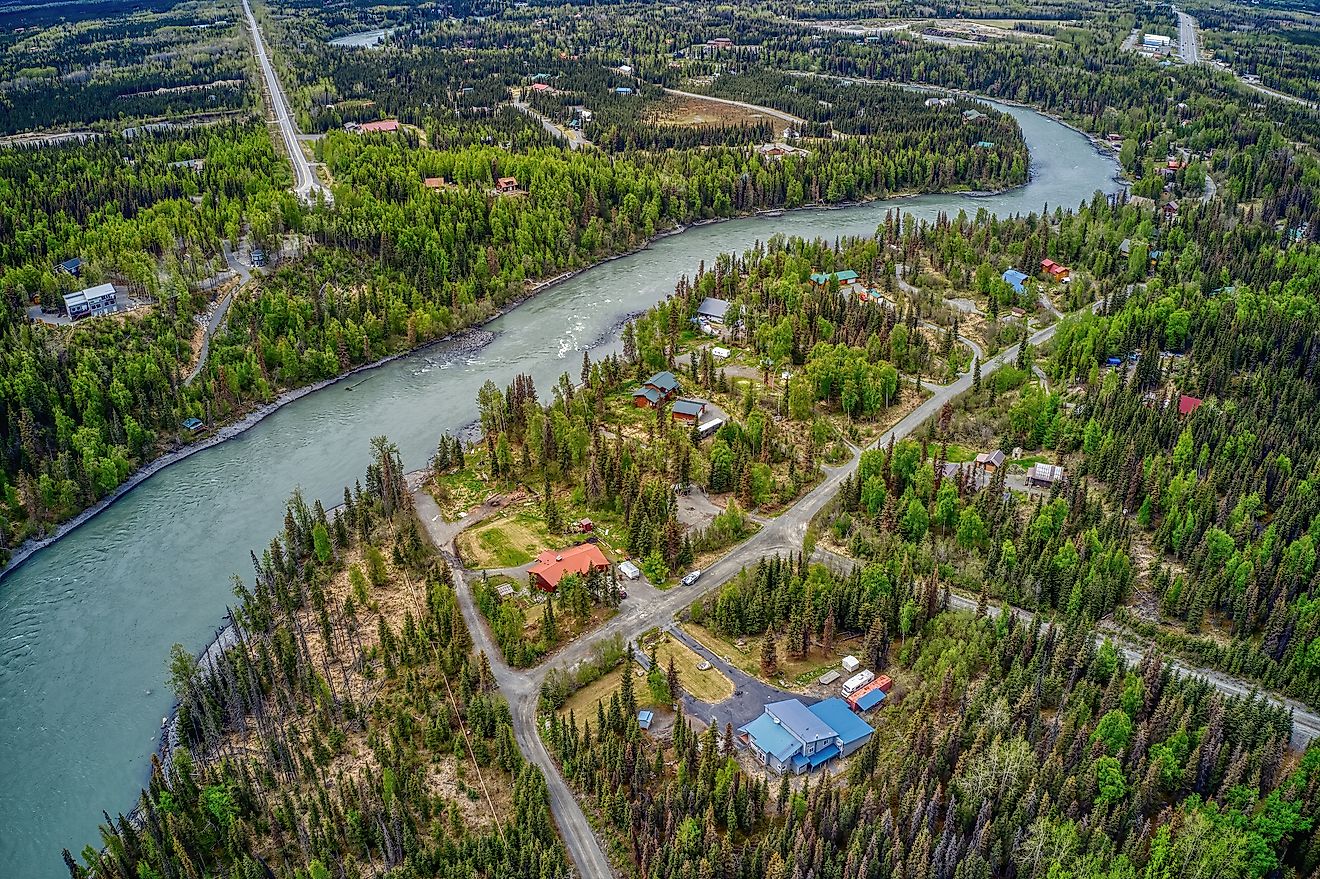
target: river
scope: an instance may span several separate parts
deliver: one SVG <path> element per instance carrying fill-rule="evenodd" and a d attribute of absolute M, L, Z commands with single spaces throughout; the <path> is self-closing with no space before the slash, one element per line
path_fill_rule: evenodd
<path fill-rule="evenodd" d="M 563 371 L 576 378 L 585 346 L 598 355 L 617 349 L 619 318 L 646 308 L 671 293 L 678 278 L 721 252 L 740 252 L 776 233 L 816 238 L 872 233 L 892 206 L 924 218 L 984 208 L 1002 215 L 1080 204 L 1098 191 L 1115 192 L 1117 165 L 1082 135 L 1029 109 L 1000 107 L 1019 119 L 1031 154 L 1032 182 L 1011 192 L 990 196 L 927 196 L 705 225 L 659 240 L 646 250 L 602 264 L 544 292 L 488 325 L 494 340 L 475 353 L 444 342 L 293 402 L 244 434 L 167 468 L 15 571 L 0 589 L 0 875 L 34 879 L 67 876 L 59 852 L 96 842 L 102 808 L 114 813 L 131 809 L 173 697 L 164 683 L 166 654 L 174 641 L 200 650 L 233 600 L 231 575 L 251 575 L 249 550 L 264 547 L 281 524 L 284 502 L 295 487 L 332 505 L 366 469 L 369 438 L 385 432 L 398 444 L 408 468 L 424 466 L 442 430 L 456 431 L 475 419 L 475 393 L 487 378 L 503 387 L 518 373 L 530 373 L 544 392 Z"/>

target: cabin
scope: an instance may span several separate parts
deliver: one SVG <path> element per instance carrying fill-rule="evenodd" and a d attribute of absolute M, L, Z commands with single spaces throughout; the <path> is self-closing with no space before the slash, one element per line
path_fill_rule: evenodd
<path fill-rule="evenodd" d="M 813 285 L 819 288 L 824 288 L 832 281 L 837 282 L 841 287 L 851 285 L 859 281 L 859 276 L 855 271 L 849 270 L 841 271 L 827 274 L 818 272 L 811 275 L 810 279 Z"/>
<path fill-rule="evenodd" d="M 1012 287 L 1016 293 L 1021 294 L 1025 292 L 1025 282 L 1029 279 L 1026 274 L 1016 269 L 1010 268 L 1003 273 L 1002 279 Z"/>
<path fill-rule="evenodd" d="M 713 49 L 722 49 L 731 48 L 735 45 L 732 39 L 725 37 L 719 37 L 708 40 L 707 46 Z"/>
<path fill-rule="evenodd" d="M 1063 481 L 1065 477 L 1064 468 L 1060 466 L 1043 463 L 1036 463 L 1028 470 L 1026 480 L 1028 484 L 1037 487 L 1048 488 Z"/>
<path fill-rule="evenodd" d="M 60 263 L 57 267 L 57 271 L 68 275 L 72 277 L 80 277 L 83 264 L 83 260 L 79 257 L 74 257 Z"/>
<path fill-rule="evenodd" d="M 430 190 L 443 190 L 447 186 L 445 179 L 442 177 L 428 177 L 424 179 L 424 187 Z"/>
<path fill-rule="evenodd" d="M 986 118 L 986 114 L 974 109 L 967 109 L 962 112 L 962 116 L 965 121 L 971 122 Z"/>
<path fill-rule="evenodd" d="M 516 177 L 510 176 L 498 178 L 496 182 L 496 192 L 499 194 L 512 194 L 519 192 L 519 185 Z"/>
<path fill-rule="evenodd" d="M 537 560 L 529 569 L 529 575 L 537 589 L 554 593 L 563 577 L 572 574 L 586 575 L 594 570 L 605 570 L 609 568 L 609 563 L 601 549 L 593 543 L 586 543 L 562 550 L 547 550 L 538 555 Z"/>
<path fill-rule="evenodd" d="M 1180 416 L 1186 416 L 1193 412 L 1203 404 L 1203 400 L 1182 393 L 1179 398 L 1178 411 Z"/>
<path fill-rule="evenodd" d="M 1070 274 L 1070 269 L 1048 258 L 1040 260 L 1041 270 L 1050 277 L 1051 280 L 1058 281 L 1068 281 Z"/>
<path fill-rule="evenodd" d="M 633 94 L 633 89 L 630 87 L 620 86 L 613 89 L 614 93 L 621 96 L 629 96 Z"/>
<path fill-rule="evenodd" d="M 1005 455 L 1003 451 L 997 449 L 990 452 L 982 453 L 978 454 L 975 459 L 974 464 L 975 469 L 980 470 L 988 474 L 993 474 L 1003 467 L 1005 462 Z"/>
<path fill-rule="evenodd" d="M 790 699 L 764 705 L 762 714 L 738 730 L 739 738 L 768 770 L 781 774 L 787 773 L 798 774 L 820 767 L 835 758 L 847 757 L 865 745 L 875 730 L 853 712 L 845 701 L 836 697 L 808 706 L 798 699 Z"/>
<path fill-rule="evenodd" d="M 730 304 L 726 301 L 707 296 L 699 305 L 697 311 L 697 318 L 702 321 L 713 324 L 723 324 Z"/>
<path fill-rule="evenodd" d="M 196 433 L 202 430 L 205 426 L 204 422 L 200 419 L 196 417 L 189 417 L 181 423 L 183 429 L 190 433 Z"/>
<path fill-rule="evenodd" d="M 554 89 L 548 84 L 541 82 L 537 82 L 530 86 L 530 90 L 534 92 L 546 94 L 553 93 Z"/>
<path fill-rule="evenodd" d="M 978 148 L 983 149 L 991 149 L 995 147 L 995 143 L 985 140 L 980 140 L 974 145 Z"/>
<path fill-rule="evenodd" d="M 677 393 L 679 386 L 676 378 L 670 371 L 662 371 L 653 375 L 640 387 L 633 391 L 634 405 L 639 408 L 654 408 L 673 397 Z"/>
<path fill-rule="evenodd" d="M 70 320 L 77 320 L 87 317 L 97 316 L 113 312 L 116 308 L 116 293 L 112 284 L 106 283 L 64 295 L 63 300 Z"/>
<path fill-rule="evenodd" d="M 704 413 L 707 405 L 705 401 L 696 399 L 680 398 L 674 402 L 671 412 L 672 420 L 694 425 Z"/>

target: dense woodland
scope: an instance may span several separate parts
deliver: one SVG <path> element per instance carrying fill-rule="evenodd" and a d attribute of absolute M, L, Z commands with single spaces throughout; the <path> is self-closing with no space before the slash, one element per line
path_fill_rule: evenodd
<path fill-rule="evenodd" d="M 747 774 L 733 755 L 733 730 L 710 727 L 700 734 L 680 714 L 671 741 L 659 742 L 638 730 L 630 680 L 589 718 L 553 716 L 548 738 L 568 775 L 640 875 L 651 877 L 907 877 L 1073 876 L 1156 877 L 1307 875 L 1320 861 L 1315 824 L 1320 751 L 1313 747 L 1299 762 L 1287 754 L 1288 716 L 1256 699 L 1225 699 L 1200 682 L 1174 676 L 1153 657 L 1128 667 L 1109 644 L 1097 646 L 1087 625 L 1044 628 L 1004 613 L 994 622 L 979 615 L 940 613 L 917 619 L 893 657 L 893 669 L 915 682 L 898 705 L 876 714 L 877 732 L 839 780 L 817 775 L 800 787 Z M 764 565 L 748 576 L 766 596 L 805 613 L 819 592 L 858 602 L 862 627 L 892 624 L 895 588 L 881 582 L 821 584 L 821 575 L 789 562 Z"/>
<path fill-rule="evenodd" d="M 393 877 L 568 876 L 567 862 L 549 815 L 544 778 L 522 759 L 489 666 L 472 648 L 444 563 L 425 543 L 407 499 L 397 451 L 382 437 L 373 442 L 374 464 L 333 515 L 295 495 L 288 508 L 283 533 L 257 558 L 252 582 L 236 584 L 235 639 L 217 658 L 200 664 L 177 646 L 169 668 L 180 699 L 177 742 L 164 765 L 154 761 L 151 782 L 133 816 L 106 820 L 103 850 L 86 849 L 83 867 L 66 851 L 71 876 L 134 879 L 188 875 L 324 879 L 388 874 Z"/>

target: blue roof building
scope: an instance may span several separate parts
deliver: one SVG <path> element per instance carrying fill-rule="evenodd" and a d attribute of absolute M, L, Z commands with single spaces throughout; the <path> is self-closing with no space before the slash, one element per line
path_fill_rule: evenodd
<path fill-rule="evenodd" d="M 824 285 L 833 280 L 843 284 L 849 283 L 859 279 L 858 274 L 852 270 L 844 270 L 830 274 L 822 273 L 814 273 L 809 277 L 813 283 L 819 285 Z"/>
<path fill-rule="evenodd" d="M 739 734 L 766 767 L 777 773 L 789 771 L 795 774 L 813 769 L 836 757 L 846 757 L 865 744 L 874 730 L 853 713 L 842 699 L 833 698 L 809 707 L 795 698 L 765 705 L 761 716 L 739 729 Z"/>
<path fill-rule="evenodd" d="M 1022 293 L 1025 291 L 1024 282 L 1029 278 L 1026 274 L 1015 269 L 1009 269 L 1003 273 L 1002 278 L 1007 283 L 1018 293 Z"/>
<path fill-rule="evenodd" d="M 639 711 L 637 717 L 640 728 L 644 730 L 649 729 L 654 720 L 654 711 L 644 709 Z"/>
<path fill-rule="evenodd" d="M 876 688 L 861 694 L 856 700 L 858 710 L 864 712 L 870 711 L 881 704 L 887 695 L 883 690 Z"/>

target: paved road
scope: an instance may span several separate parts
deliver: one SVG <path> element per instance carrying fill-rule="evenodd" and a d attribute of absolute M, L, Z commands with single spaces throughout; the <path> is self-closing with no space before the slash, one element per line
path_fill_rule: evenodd
<path fill-rule="evenodd" d="M 258 25 L 248 0 L 243 0 L 243 7 L 253 39 L 256 55 L 266 82 L 270 106 L 281 134 L 282 139 L 293 168 L 295 181 L 294 192 L 304 201 L 314 204 L 320 196 L 328 203 L 333 203 L 333 197 L 329 189 L 320 183 L 300 147 L 297 130 L 283 90 L 269 57 Z"/>
<path fill-rule="evenodd" d="M 523 101 L 515 99 L 511 104 L 515 108 L 538 121 L 551 137 L 561 141 L 566 141 L 568 146 L 572 150 L 579 150 L 592 144 L 579 129 L 561 127 Z"/>
<path fill-rule="evenodd" d="M 452 552 L 453 528 L 444 523 L 434 499 L 425 490 L 413 492 L 414 506 L 432 541 L 443 551 L 456 573 L 454 582 L 463 614 L 478 649 L 486 652 L 502 692 L 510 705 L 516 737 L 526 757 L 541 768 L 547 779 L 552 811 L 571 857 L 583 877 L 611 876 L 608 861 L 581 809 L 568 788 L 536 730 L 540 686 L 552 665 L 571 668 L 590 656 L 595 642 L 618 635 L 626 641 L 635 641 L 645 630 L 666 625 L 696 598 L 720 586 L 762 558 L 801 551 L 810 521 L 831 501 L 846 478 L 854 472 L 861 458 L 857 449 L 849 461 L 838 467 L 824 467 L 825 478 L 796 504 L 705 570 L 697 584 L 662 591 L 632 583 L 629 598 L 620 605 L 619 612 L 589 636 L 571 643 L 538 668 L 514 672 L 503 661 L 460 573 Z M 970 389 L 973 375 L 970 370 L 949 385 L 932 387 L 934 394 L 875 442 L 876 448 L 905 437 L 938 412 L 944 404 Z M 1017 344 L 984 362 L 981 375 L 988 376 L 1017 357 Z M 1057 328 L 1057 323 L 1030 336 L 1031 344 L 1038 346 L 1050 340 Z"/>
<path fill-rule="evenodd" d="M 211 315 L 205 327 L 202 345 L 197 362 L 184 381 L 185 386 L 196 379 L 206 364 L 209 354 L 209 344 L 212 337 L 221 325 L 234 298 L 251 279 L 251 272 L 248 267 L 239 261 L 227 241 L 222 243 L 222 250 L 230 273 L 239 277 L 239 284 L 224 295 Z"/>
<path fill-rule="evenodd" d="M 1172 6 L 1179 22 L 1179 54 L 1184 63 L 1191 65 L 1201 64 L 1199 38 L 1196 19 L 1176 7 Z"/>
<path fill-rule="evenodd" d="M 1196 667 L 1166 656 L 1163 660 L 1179 675 L 1200 677 L 1223 694 L 1242 697 L 1255 693 L 1293 713 L 1293 723 L 1290 741 L 1293 748 L 1299 751 L 1306 749 L 1311 741 L 1320 738 L 1320 716 L 1295 700 L 1260 693 L 1259 688 L 1217 671 Z M 1142 661 L 1147 646 L 1125 640 L 1126 634 L 1111 623 L 1101 622 L 1096 636 L 1098 640 L 1109 639 L 1129 664 L 1136 665 Z M 811 559 L 846 577 L 858 565 L 857 560 L 818 546 Z M 951 592 L 949 605 L 954 609 L 976 611 L 977 600 Z M 1030 622 L 1036 615 L 1019 608 L 1010 608 L 1011 612 L 1024 622 Z M 1003 608 L 992 604 L 987 609 L 989 616 L 996 617 L 1002 612 Z"/>

